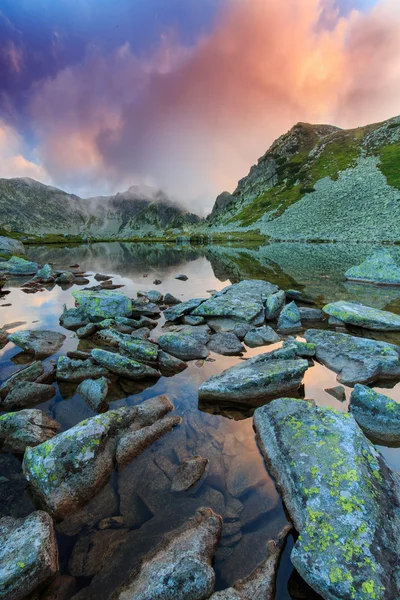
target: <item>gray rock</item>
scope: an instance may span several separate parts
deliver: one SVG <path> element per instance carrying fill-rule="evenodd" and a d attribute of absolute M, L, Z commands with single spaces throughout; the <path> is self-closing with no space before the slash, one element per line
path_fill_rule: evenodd
<path fill-rule="evenodd" d="M 380 379 L 393 379 L 400 378 L 400 348 L 395 345 L 364 338 L 360 338 L 337 332 L 310 329 L 306 331 L 304 335 L 306 342 L 316 343 L 316 356 L 317 360 L 338 374 L 337 380 L 341 383 L 351 386 L 358 382 L 367 383 Z"/>
<path fill-rule="evenodd" d="M 316 303 L 310 298 L 308 298 L 302 295 L 304 294 L 298 290 L 290 289 L 286 291 L 286 295 L 287 299 L 305 303 L 306 304 L 314 305 Z"/>
<path fill-rule="evenodd" d="M 104 377 L 101 377 L 97 379 L 88 379 L 84 381 L 78 386 L 77 391 L 84 399 L 90 408 L 95 412 L 101 413 L 106 411 L 108 408 L 108 403 L 105 401 L 108 393 L 108 386 L 109 380 Z"/>
<path fill-rule="evenodd" d="M 398 477 L 389 468 L 380 454 L 362 433 L 352 416 L 324 407 L 314 406 L 306 401 L 282 398 L 255 410 L 254 421 L 257 442 L 280 491 L 294 525 L 300 535 L 291 553 L 291 561 L 299 573 L 312 588 L 327 600 L 360 600 L 374 597 L 381 600 L 400 597 L 398 563 L 400 525 L 400 505 Z"/>
<path fill-rule="evenodd" d="M 194 456 L 185 460 L 179 467 L 176 473 L 173 477 L 171 487 L 171 492 L 179 492 L 186 491 L 201 479 L 206 469 L 208 463 L 208 459 L 198 456 Z"/>
<path fill-rule="evenodd" d="M 316 345 L 312 343 L 305 342 L 299 341 L 294 338 L 290 336 L 284 341 L 282 348 L 293 348 L 295 352 L 295 355 L 304 358 L 310 358 L 315 356 L 316 349 Z"/>
<path fill-rule="evenodd" d="M 205 323 L 205 319 L 202 317 L 198 317 L 190 315 L 185 315 L 182 320 L 184 324 L 190 325 L 193 326 L 201 325 Z"/>
<path fill-rule="evenodd" d="M 89 337 L 95 334 L 98 330 L 98 325 L 95 323 L 88 323 L 88 324 L 84 326 L 79 328 L 76 332 L 77 337 L 80 339 L 84 339 Z"/>
<path fill-rule="evenodd" d="M 54 271 L 53 270 L 50 264 L 46 263 L 45 265 L 38 270 L 34 278 L 34 280 L 38 280 L 44 283 L 48 283 L 53 281 L 55 277 Z"/>
<path fill-rule="evenodd" d="M 0 521 L 0 535 L 2 542 L 0 549 L 0 598 L 7 600 L 21 600 L 26 597 L 42 584 L 51 578 L 58 571 L 58 554 L 53 523 L 49 515 L 41 511 L 32 512 L 28 517 L 21 519 L 15 519 L 11 517 L 3 517 Z"/>
<path fill-rule="evenodd" d="M 301 327 L 301 319 L 299 310 L 297 306 L 293 300 L 283 308 L 280 313 L 278 321 L 278 330 L 284 332 L 298 331 Z"/>
<path fill-rule="evenodd" d="M 177 331 L 166 333 L 160 336 L 158 340 L 161 349 L 182 360 L 192 360 L 205 358 L 209 356 L 209 351 L 206 346 L 207 343 L 210 337 L 204 330 L 200 330 L 201 326 L 193 327 L 187 326 L 179 331 Z"/>
<path fill-rule="evenodd" d="M 151 366 L 157 366 L 159 348 L 156 343 L 140 339 L 129 338 L 121 341 L 119 345 L 121 350 L 127 353 L 131 357 L 138 361 Z"/>
<path fill-rule="evenodd" d="M 51 355 L 58 351 L 66 338 L 66 336 L 57 332 L 45 330 L 25 330 L 10 334 L 8 337 L 9 341 L 22 348 L 23 350 L 34 353 L 37 357 L 46 357 Z"/>
<path fill-rule="evenodd" d="M 319 309 L 308 307 L 298 307 L 301 319 L 301 322 L 317 322 L 326 320 L 326 315 Z"/>
<path fill-rule="evenodd" d="M 220 374 L 211 377 L 199 386 L 199 400 L 256 406 L 262 401 L 289 390 L 294 390 L 299 387 L 304 374 L 308 367 L 308 361 L 287 359 L 281 350 L 262 354 L 227 369 Z"/>
<path fill-rule="evenodd" d="M 150 337 L 151 331 L 148 327 L 143 327 L 133 331 L 131 335 L 132 338 L 142 339 L 142 340 L 146 339 Z"/>
<path fill-rule="evenodd" d="M 354 325 L 372 330 L 385 331 L 400 331 L 400 316 L 389 312 L 369 307 L 357 302 L 343 301 L 339 301 L 327 305 L 323 307 L 323 312 L 331 317 L 333 317 L 343 323 Z"/>
<path fill-rule="evenodd" d="M 111 276 L 99 273 L 97 273 L 94 275 L 94 279 L 97 281 L 107 281 L 111 279 Z"/>
<path fill-rule="evenodd" d="M 188 279 L 188 277 L 184 274 L 180 274 L 176 276 L 175 275 L 175 279 L 183 281 L 187 281 Z"/>
<path fill-rule="evenodd" d="M 116 596 L 117 600 L 148 600 L 152 599 L 185 600 L 205 600 L 213 593 L 215 578 L 215 574 L 211 565 L 221 533 L 221 518 L 210 509 L 202 508 L 197 511 L 196 515 L 181 527 L 167 535 L 162 543 L 144 559 L 137 573 L 121 588 Z"/>
<path fill-rule="evenodd" d="M 267 299 L 265 305 L 265 316 L 266 320 L 274 320 L 278 318 L 280 313 L 283 308 L 285 304 L 285 298 L 286 298 L 284 290 L 280 290 L 275 293 L 270 295 Z"/>
<path fill-rule="evenodd" d="M 171 321 L 175 321 L 188 314 L 192 312 L 196 308 L 200 306 L 205 300 L 204 298 L 197 298 L 184 302 L 176 303 L 166 310 L 164 312 L 164 316 L 166 320 Z M 163 300 L 167 304 L 166 300 L 168 293 Z"/>
<path fill-rule="evenodd" d="M 237 355 L 245 351 L 244 347 L 238 338 L 234 333 L 230 332 L 223 332 L 219 333 L 216 333 L 210 337 L 210 339 L 207 345 L 208 349 L 215 353 L 230 356 Z"/>
<path fill-rule="evenodd" d="M 94 360 L 103 367 L 116 374 L 131 379 L 142 379 L 148 377 L 160 377 L 160 373 L 156 370 L 133 359 L 101 349 L 93 349 L 91 353 Z"/>
<path fill-rule="evenodd" d="M 18 412 L 11 412 L 0 415 L 0 451 L 5 452 L 24 453 L 26 446 L 35 446 L 54 437 L 60 425 L 41 410 L 32 409 L 30 410 L 22 410 Z"/>
<path fill-rule="evenodd" d="M 55 279 L 55 283 L 60 284 L 71 284 L 75 283 L 76 278 L 74 274 L 70 271 L 64 271 Z M 87 281 L 86 279 L 87 283 L 89 283 L 88 279 Z"/>
<path fill-rule="evenodd" d="M 286 544 L 286 539 L 292 528 L 290 524 L 281 530 L 276 539 L 269 541 L 267 545 L 267 559 L 254 571 L 245 579 L 237 581 L 233 587 L 227 589 L 213 594 L 209 600 L 275 600 L 276 596 L 276 575 L 281 557 Z"/>
<path fill-rule="evenodd" d="M 27 448 L 24 456 L 23 470 L 37 500 L 51 515 L 58 519 L 66 516 L 90 500 L 107 482 L 114 468 L 118 445 L 124 436 L 152 425 L 174 408 L 165 396 L 150 399 L 135 407 L 123 407 L 85 420 L 50 440 L 32 448 Z"/>
<path fill-rule="evenodd" d="M 229 286 L 207 300 L 192 312 L 193 315 L 202 316 L 206 318 L 213 317 L 226 317 L 246 322 L 253 322 L 261 313 L 264 314 L 264 303 L 270 295 L 278 291 L 278 287 L 270 283 L 257 280 L 246 280 L 234 285 Z"/>
<path fill-rule="evenodd" d="M 267 344 L 274 343 L 278 342 L 280 339 L 279 335 L 269 326 L 262 326 L 264 327 L 254 328 L 247 332 L 244 338 L 244 343 L 248 346 L 252 348 L 262 346 Z"/>
<path fill-rule="evenodd" d="M 324 391 L 336 399 L 341 402 L 345 402 L 346 400 L 346 395 L 345 388 L 342 386 L 336 386 L 332 388 L 326 388 Z"/>
<path fill-rule="evenodd" d="M 113 318 L 118 316 L 129 317 L 132 313 L 132 301 L 120 292 L 112 290 L 91 291 L 85 290 L 71 292 L 75 300 L 90 317 Z"/>
<path fill-rule="evenodd" d="M 375 252 L 372 256 L 368 258 L 358 266 L 350 268 L 345 274 L 346 279 L 361 282 L 392 285 L 400 285 L 400 268 L 395 262 L 387 249 L 381 248 Z"/>
<path fill-rule="evenodd" d="M 0 271 L 4 271 L 11 274 L 11 275 L 18 276 L 33 275 L 37 273 L 38 267 L 36 263 L 28 261 L 22 258 L 15 256 L 13 256 L 7 261 L 0 262 Z"/>
<path fill-rule="evenodd" d="M 139 299 L 135 301 L 132 299 L 132 316 L 136 318 L 143 316 L 146 317 L 157 317 L 160 315 L 161 311 L 160 307 L 156 304 L 152 302 L 145 300 Z"/>
<path fill-rule="evenodd" d="M 45 402 L 51 399 L 55 396 L 56 392 L 55 388 L 50 385 L 33 382 L 23 381 L 16 381 L 12 388 L 0 404 L 0 410 L 13 410 L 31 406 Z"/>
<path fill-rule="evenodd" d="M 252 327 L 251 325 L 239 323 L 238 321 L 233 319 L 221 317 L 216 317 L 214 318 L 207 319 L 207 323 L 212 330 L 216 332 L 233 332 L 238 325 L 243 325 L 250 328 Z"/>
<path fill-rule="evenodd" d="M 4 236 L 0 236 L 0 256 L 6 256 L 4 257 L 15 255 L 25 255 L 25 249 L 23 243 L 18 240 Z"/>
<path fill-rule="evenodd" d="M 163 294 L 157 290 L 149 290 L 151 291 L 145 292 L 140 291 L 136 294 L 139 296 L 143 296 L 147 298 L 150 302 L 155 303 L 159 303 L 163 301 Z"/>
<path fill-rule="evenodd" d="M 180 300 L 171 294 L 170 293 L 166 293 L 164 297 L 164 304 L 169 305 L 176 305 L 181 303 L 181 300 Z"/>
<path fill-rule="evenodd" d="M 57 381 L 63 381 L 79 383 L 87 379 L 95 379 L 107 375 L 108 373 L 107 369 L 94 363 L 92 359 L 80 360 L 71 359 L 66 356 L 60 356 L 58 359 L 56 377 Z"/>
<path fill-rule="evenodd" d="M 242 341 L 244 341 L 244 339 L 247 333 L 252 330 L 254 326 L 252 324 L 246 323 L 237 323 L 233 329 L 233 333 Z"/>
<path fill-rule="evenodd" d="M 162 350 L 160 350 L 158 354 L 158 366 L 163 376 L 172 376 L 180 372 L 181 372 L 187 368 L 187 363 L 167 353 Z"/>
<path fill-rule="evenodd" d="M 366 434 L 372 437 L 377 441 L 393 443 L 400 443 L 400 404 L 387 396 L 378 393 L 366 386 L 360 384 L 356 384 L 350 398 L 350 410 L 356 421 Z"/>
<path fill-rule="evenodd" d="M 7 394 L 17 382 L 26 381 L 32 382 L 41 376 L 44 372 L 43 366 L 40 361 L 35 361 L 35 362 L 23 368 L 16 372 L 7 379 L 0 387 L 0 396 L 4 398 Z"/>
<path fill-rule="evenodd" d="M 106 346 L 114 347 L 118 348 L 120 344 L 123 340 L 131 340 L 130 335 L 124 334 L 114 329 L 102 329 L 96 332 L 93 336 L 92 341 L 96 344 L 101 346 L 105 345 Z"/>
<path fill-rule="evenodd" d="M 88 324 L 89 318 L 86 312 L 81 308 L 75 308 L 67 309 L 64 304 L 63 312 L 59 320 L 61 325 L 67 329 L 72 330 L 76 330 Z"/>

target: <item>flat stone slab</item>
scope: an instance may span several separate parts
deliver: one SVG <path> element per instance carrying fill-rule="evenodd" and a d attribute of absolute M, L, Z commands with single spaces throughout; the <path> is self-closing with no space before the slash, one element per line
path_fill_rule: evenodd
<path fill-rule="evenodd" d="M 179 301 L 172 303 L 172 295 L 169 302 L 167 302 L 167 293 L 165 298 L 166 304 L 173 304 L 164 311 L 164 316 L 167 321 L 175 321 L 179 319 L 185 315 L 189 314 L 196 308 L 206 300 L 203 298 L 197 298 L 184 302 Z"/>
<path fill-rule="evenodd" d="M 181 360 L 193 360 L 206 358 L 210 355 L 206 345 L 210 338 L 209 334 L 200 326 L 186 326 L 178 331 L 174 331 L 164 334 L 159 337 L 158 342 L 162 350 Z"/>
<path fill-rule="evenodd" d="M 232 285 L 225 288 L 204 302 L 192 312 L 193 315 L 202 316 L 206 318 L 217 317 L 224 317 L 246 322 L 250 322 L 259 317 L 261 313 L 264 315 L 265 303 L 269 296 L 279 291 L 279 289 L 276 285 L 260 280 L 246 280 L 236 284 Z"/>
<path fill-rule="evenodd" d="M 400 347 L 395 345 L 366 338 L 360 338 L 346 334 L 323 330 L 310 329 L 305 332 L 304 336 L 307 342 L 316 344 L 316 355 L 317 360 L 338 374 L 338 382 L 351 386 L 357 383 L 369 383 L 381 379 L 400 379 Z"/>
<path fill-rule="evenodd" d="M 369 283 L 373 283 L 383 285 L 400 285 L 400 268 L 396 263 L 387 249 L 382 248 L 377 251 L 358 266 L 353 267 L 346 271 L 345 276 L 347 280 Z"/>
<path fill-rule="evenodd" d="M 199 388 L 199 400 L 254 406 L 258 406 L 260 402 L 289 390 L 293 391 L 298 388 L 309 365 L 306 360 L 281 358 L 282 354 L 278 351 L 259 355 L 229 368 L 220 374 L 212 376 L 201 384 Z"/>
<path fill-rule="evenodd" d="M 400 443 L 400 404 L 387 396 L 379 393 L 368 387 L 360 384 L 356 384 L 350 398 L 350 410 L 359 425 L 365 433 L 373 438 L 377 441 L 392 443 Z"/>
<path fill-rule="evenodd" d="M 132 301 L 122 293 L 117 291 L 111 290 L 92 291 L 86 290 L 80 290 L 72 292 L 74 299 L 84 311 L 92 317 L 110 318 L 121 317 L 129 317 L 132 313 Z"/>
<path fill-rule="evenodd" d="M 34 353 L 36 356 L 44 358 L 51 355 L 61 348 L 66 336 L 57 332 L 46 330 L 26 330 L 9 334 L 8 339 L 13 343 L 26 351 Z"/>
<path fill-rule="evenodd" d="M 343 301 L 338 301 L 324 306 L 322 310 L 326 314 L 344 323 L 361 327 L 368 329 L 382 331 L 400 331 L 400 316 L 390 312 L 372 308 L 357 302 Z"/>
<path fill-rule="evenodd" d="M 207 346 L 209 350 L 218 354 L 224 355 L 231 356 L 237 355 L 245 351 L 244 347 L 237 336 L 232 332 L 220 332 L 214 334 L 211 336 Z"/>
<path fill-rule="evenodd" d="M 254 416 L 256 439 L 270 471 L 275 479 L 293 523 L 300 535 L 291 553 L 291 561 L 304 580 L 326 600 L 358 600 L 399 598 L 400 504 L 398 475 L 391 471 L 381 455 L 366 438 L 351 415 L 296 399 L 282 398 L 256 410 Z"/>

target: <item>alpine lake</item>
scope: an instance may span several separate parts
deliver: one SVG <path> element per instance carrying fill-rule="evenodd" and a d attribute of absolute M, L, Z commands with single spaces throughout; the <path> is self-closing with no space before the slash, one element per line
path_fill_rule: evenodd
<path fill-rule="evenodd" d="M 106 486 L 89 504 L 82 515 L 72 515 L 56 526 L 61 573 L 69 574 L 69 563 L 74 547 L 88 531 L 96 532 L 99 520 L 121 515 L 125 524 L 115 545 L 97 544 L 95 557 L 100 569 L 109 573 L 99 586 L 94 575 L 76 577 L 76 592 L 80 598 L 107 599 L 122 582 L 129 562 L 143 556 L 158 544 L 164 534 L 178 527 L 201 506 L 210 507 L 224 518 L 223 534 L 215 556 L 216 590 L 222 590 L 249 574 L 265 559 L 267 542 L 275 537 L 287 522 L 284 507 L 256 444 L 251 408 L 198 403 L 198 387 L 206 379 L 245 359 L 279 347 L 281 343 L 246 350 L 243 356 L 227 356 L 211 353 L 210 359 L 190 361 L 187 369 L 176 375 L 149 382 L 133 382 L 109 386 L 109 409 L 136 405 L 159 394 L 166 394 L 175 407 L 173 413 L 182 416 L 182 423 L 151 446 L 119 472 L 115 471 Z M 328 244 L 278 243 L 263 245 L 209 245 L 129 243 L 112 242 L 69 246 L 27 246 L 27 258 L 40 264 L 50 263 L 54 268 L 67 269 L 71 265 L 78 265 L 93 286 L 96 272 L 110 275 L 114 284 L 123 285 L 121 292 L 134 299 L 138 291 L 156 289 L 163 294 L 169 292 L 181 300 L 210 297 L 210 290 L 220 290 L 230 284 L 249 279 L 261 279 L 275 284 L 284 290 L 295 289 L 314 301 L 316 309 L 336 300 L 351 300 L 400 314 L 400 288 L 345 282 L 344 273 L 350 267 L 359 264 L 375 251 L 375 246 L 364 244 Z M 21 288 L 31 277 L 8 279 L 3 291 L 10 291 L 0 299 L 0 325 L 22 322 L 10 330 L 41 329 L 57 331 L 67 336 L 61 350 L 43 361 L 56 363 L 58 356 L 74 350 L 91 350 L 91 342 L 62 327 L 59 322 L 64 303 L 69 309 L 75 305 L 71 293 L 85 286 L 53 284 L 36 293 L 27 294 Z M 4 452 L 0 457 L 0 516 L 24 517 L 35 509 L 21 466 L 21 457 Z M 77 383 L 55 383 L 57 394 L 52 400 L 36 406 L 60 423 L 62 432 L 95 414 L 76 392 Z M 340 402 L 323 390 L 338 385 L 335 373 L 315 361 L 306 372 L 299 395 L 340 411 L 347 411 L 351 389 L 346 387 L 346 402 Z M 293 600 L 320 598 L 296 573 L 289 560 L 294 538 L 290 535 L 278 569 L 276 599 Z M 197 454 L 210 460 L 201 483 L 186 492 L 172 494 L 165 464 L 178 466 L 181 461 Z M 0 378 L 2 382 L 24 365 L 32 362 L 33 357 L 8 342 L 0 351 Z M 355 335 L 400 344 L 400 333 L 387 333 L 348 328 Z M 400 469 L 400 448 L 378 445 L 379 450 L 391 468 Z M 399 402 L 400 384 L 388 383 L 386 389 L 378 385 L 374 388 Z M 157 339 L 165 322 L 162 313 L 150 339 Z M 389 251 L 400 264 L 400 248 L 393 246 Z M 129 511 L 138 510 L 137 494 L 140 498 L 140 521 Z M 181 272 L 189 278 L 185 281 L 174 279 Z M 152 282 L 157 279 L 163 282 L 155 287 Z"/>

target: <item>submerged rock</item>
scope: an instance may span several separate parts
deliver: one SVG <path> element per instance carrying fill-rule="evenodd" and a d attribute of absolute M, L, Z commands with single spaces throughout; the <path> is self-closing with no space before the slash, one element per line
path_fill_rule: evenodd
<path fill-rule="evenodd" d="M 174 408 L 164 395 L 146 401 L 135 407 L 124 407 L 90 418 L 59 434 L 54 438 L 35 447 L 26 449 L 23 464 L 23 470 L 38 502 L 55 518 L 62 518 L 83 505 L 99 491 L 108 480 L 114 468 L 118 446 L 125 436 L 152 425 Z M 146 447 L 143 443 L 141 450 Z M 159 437 L 165 432 L 161 431 Z"/>
<path fill-rule="evenodd" d="M 121 292 L 110 290 L 93 291 L 83 290 L 71 292 L 75 300 L 90 317 L 99 318 L 114 318 L 118 316 L 125 317 L 129 317 L 132 313 L 132 303 L 130 299 Z"/>
<path fill-rule="evenodd" d="M 201 479 L 206 469 L 208 463 L 208 459 L 198 456 L 194 456 L 184 461 L 179 467 L 172 480 L 171 489 L 172 492 L 180 492 L 185 491 L 191 487 Z"/>
<path fill-rule="evenodd" d="M 350 398 L 350 410 L 359 425 L 365 433 L 378 441 L 393 443 L 400 443 L 400 405 L 394 400 L 382 394 L 376 392 L 372 389 L 366 386 L 360 384 L 356 384 Z"/>
<path fill-rule="evenodd" d="M 215 353 L 224 355 L 231 356 L 237 355 L 246 350 L 236 335 L 232 332 L 221 332 L 215 334 L 211 336 L 210 340 L 207 345 L 208 349 Z"/>
<path fill-rule="evenodd" d="M 101 377 L 97 379 L 88 379 L 84 381 L 78 386 L 77 391 L 84 399 L 90 408 L 95 412 L 103 413 L 108 409 L 108 403 L 105 401 L 108 393 L 108 386 L 109 380 L 104 377 Z"/>
<path fill-rule="evenodd" d="M 338 381 L 346 385 L 353 385 L 358 382 L 367 383 L 380 379 L 393 379 L 400 378 L 400 348 L 395 345 L 365 338 L 359 338 L 346 334 L 329 331 L 311 329 L 306 331 L 304 335 L 307 342 L 316 343 L 316 356 L 317 360 L 338 374 Z"/>
<path fill-rule="evenodd" d="M 210 509 L 202 508 L 197 511 L 196 515 L 181 527 L 166 536 L 161 544 L 143 560 L 135 576 L 122 587 L 116 596 L 117 600 L 153 600 L 157 599 L 180 600 L 206 600 L 213 593 L 215 578 L 215 573 L 211 566 L 221 533 L 222 519 Z"/>
<path fill-rule="evenodd" d="M 280 350 L 268 353 L 262 354 L 227 369 L 220 374 L 211 377 L 199 386 L 199 399 L 202 400 L 256 406 L 262 401 L 289 390 L 294 390 L 299 387 L 304 374 L 309 365 L 306 360 L 286 358 Z"/>
<path fill-rule="evenodd" d="M 91 353 L 94 360 L 103 367 L 116 374 L 131 379 L 142 379 L 148 377 L 160 377 L 160 373 L 156 370 L 133 359 L 123 356 L 119 354 L 100 349 L 93 349 Z"/>
<path fill-rule="evenodd" d="M 28 261 L 22 258 L 15 256 L 13 256 L 7 261 L 0 262 L 0 271 L 4 271 L 13 275 L 18 276 L 33 275 L 37 273 L 38 267 L 36 263 Z"/>
<path fill-rule="evenodd" d="M 381 248 L 359 265 L 351 268 L 345 273 L 345 277 L 349 280 L 370 283 L 374 283 L 388 285 L 400 285 L 400 268 L 395 262 L 387 249 Z"/>
<path fill-rule="evenodd" d="M 396 598 L 400 595 L 398 564 L 400 525 L 399 481 L 396 474 L 391 471 L 380 454 L 364 436 L 351 415 L 299 400 L 281 398 L 254 411 L 254 424 L 257 442 L 281 493 L 287 509 L 300 535 L 291 553 L 291 561 L 300 574 L 311 587 L 328 600 L 355 600 Z"/>
<path fill-rule="evenodd" d="M 31 406 L 45 402 L 51 399 L 55 396 L 56 392 L 55 388 L 50 385 L 26 381 L 17 381 L 1 403 L 0 401 L 0 410 L 11 410 L 23 408 Z"/>
<path fill-rule="evenodd" d="M 79 383 L 87 379 L 95 379 L 107 375 L 108 373 L 107 369 L 94 363 L 92 359 L 87 359 L 83 360 L 77 359 L 72 359 L 66 356 L 60 356 L 58 359 L 57 366 L 56 379 L 59 381 L 63 381 Z"/>
<path fill-rule="evenodd" d="M 166 320 L 171 321 L 175 321 L 179 319 L 185 315 L 190 313 L 206 300 L 203 298 L 196 298 L 185 302 L 174 303 L 171 307 L 164 311 L 164 316 Z M 171 302 L 166 302 L 167 293 L 163 301 L 167 304 L 171 304 Z"/>
<path fill-rule="evenodd" d="M 54 437 L 57 431 L 60 427 L 59 423 L 52 419 L 43 411 L 35 409 L 28 409 L 17 412 L 12 412 L 0 415 L 0 452 L 5 452 L 24 453 L 26 446 L 35 446 Z"/>
<path fill-rule="evenodd" d="M 53 354 L 59 350 L 67 336 L 57 332 L 45 330 L 25 330 L 10 334 L 8 337 L 9 341 L 22 348 L 23 350 L 34 353 L 36 356 L 44 358 Z"/>
<path fill-rule="evenodd" d="M 226 317 L 246 322 L 252 322 L 262 314 L 264 319 L 264 304 L 269 296 L 279 291 L 278 287 L 268 282 L 256 280 L 246 280 L 233 285 L 228 286 L 204 302 L 191 313 L 194 315 L 206 317 Z"/>
<path fill-rule="evenodd" d="M 182 360 L 193 360 L 207 358 L 209 354 L 209 350 L 207 349 L 206 345 L 210 338 L 209 334 L 199 328 L 202 326 L 194 327 L 186 326 L 184 329 L 163 334 L 159 337 L 158 342 L 161 348 L 173 356 Z"/>
<path fill-rule="evenodd" d="M 0 535 L 2 542 L 0 546 L 0 598 L 7 600 L 21 600 L 25 598 L 39 586 L 44 583 L 58 571 L 58 553 L 54 530 L 53 521 L 47 513 L 40 511 L 32 512 L 28 517 L 21 519 L 15 519 L 11 517 L 3 517 L 0 521 Z"/>
<path fill-rule="evenodd" d="M 279 335 L 269 326 L 262 326 L 264 327 L 254 328 L 247 332 L 244 338 L 244 343 L 251 348 L 262 346 L 267 344 L 274 343 L 278 342 L 280 339 Z"/>
<path fill-rule="evenodd" d="M 4 256 L 6 257 L 12 255 L 25 255 L 25 248 L 22 242 L 18 240 L 4 236 L 0 236 L 0 256 Z"/>
<path fill-rule="evenodd" d="M 292 301 L 284 307 L 280 313 L 278 321 L 278 330 L 284 332 L 298 331 L 301 327 L 301 318 L 299 310 L 297 306 L 294 301 Z"/>
<path fill-rule="evenodd" d="M 39 361 L 35 361 L 35 362 L 23 368 L 16 372 L 7 379 L 0 387 L 0 396 L 4 398 L 7 394 L 17 382 L 24 381 L 28 381 L 32 382 L 39 378 L 44 372 L 43 364 Z"/>
<path fill-rule="evenodd" d="M 76 577 L 90 577 L 102 570 L 107 566 L 118 546 L 126 540 L 127 533 L 126 529 L 107 529 L 100 531 L 90 531 L 79 536 L 77 541 L 73 549 L 68 565 L 68 569 L 71 574 Z"/>
<path fill-rule="evenodd" d="M 283 308 L 285 304 L 285 292 L 282 290 L 280 290 L 275 293 L 270 295 L 267 299 L 265 305 L 265 316 L 266 320 L 274 320 L 278 318 L 280 313 Z"/>
<path fill-rule="evenodd" d="M 400 316 L 389 312 L 369 307 L 357 302 L 343 301 L 339 301 L 326 305 L 323 309 L 324 313 L 343 323 L 349 324 L 368 329 L 382 331 L 400 331 Z"/>

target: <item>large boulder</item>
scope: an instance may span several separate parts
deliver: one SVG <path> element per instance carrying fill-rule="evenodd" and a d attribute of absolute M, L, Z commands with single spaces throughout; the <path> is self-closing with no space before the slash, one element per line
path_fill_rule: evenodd
<path fill-rule="evenodd" d="M 32 352 L 38 357 L 44 358 L 53 354 L 59 350 L 67 336 L 57 332 L 46 330 L 24 330 L 13 333 L 8 336 L 8 339 L 17 346 L 28 352 Z"/>
<path fill-rule="evenodd" d="M 98 291 L 82 290 L 71 292 L 79 306 L 92 318 L 102 318 L 129 317 L 132 313 L 132 301 L 122 293 L 114 290 L 102 290 Z"/>
<path fill-rule="evenodd" d="M 228 286 L 204 302 L 194 310 L 191 314 L 205 317 L 226 317 L 245 322 L 252 322 L 262 315 L 264 319 L 265 303 L 270 295 L 280 291 L 276 285 L 260 280 L 244 280 L 239 283 Z"/>
<path fill-rule="evenodd" d="M 53 521 L 47 513 L 40 511 L 32 512 L 28 517 L 21 519 L 15 519 L 11 517 L 3 517 L 0 521 L 0 536 L 2 542 L 0 546 L 0 599 L 5 600 L 21 600 L 25 598 L 39 586 L 52 577 L 58 571 L 58 553 L 54 530 Z"/>
<path fill-rule="evenodd" d="M 54 518 L 62 518 L 84 504 L 98 492 L 108 480 L 114 468 L 117 456 L 118 447 L 124 437 L 145 428 L 146 432 L 169 412 L 174 408 L 164 395 L 146 401 L 135 407 L 123 407 L 88 419 L 61 433 L 54 438 L 35 447 L 26 449 L 23 464 L 23 470 L 37 500 Z M 166 431 L 160 429 L 159 438 Z M 149 444 L 155 439 L 148 436 Z M 147 445 L 143 444 L 141 448 L 142 452 Z M 127 450 L 121 455 L 125 458 Z"/>
<path fill-rule="evenodd" d="M 294 358 L 294 349 L 287 355 L 293 358 L 287 358 L 284 352 L 279 350 L 259 355 L 229 368 L 220 374 L 212 376 L 201 384 L 199 388 L 199 399 L 205 401 L 211 401 L 252 406 L 258 406 L 262 401 L 290 390 L 295 390 L 299 387 L 304 374 L 309 365 L 307 361 Z"/>
<path fill-rule="evenodd" d="M 345 274 L 346 279 L 355 281 L 388 285 L 400 285 L 400 267 L 396 264 L 388 250 L 383 247 L 375 252 L 372 256 L 368 258 L 358 266 L 350 268 Z"/>
<path fill-rule="evenodd" d="M 116 596 L 118 600 L 205 600 L 214 592 L 215 574 L 211 566 L 221 533 L 222 525 L 222 519 L 210 509 L 202 508 L 197 511 L 196 515 L 181 527 L 167 535 L 158 547 L 144 558 L 136 574 L 121 588 Z"/>
<path fill-rule="evenodd" d="M 140 379 L 154 377 L 160 377 L 160 373 L 153 368 L 128 357 L 101 349 L 96 348 L 92 350 L 91 354 L 94 360 L 109 371 L 117 375 L 125 377 L 129 379 Z"/>
<path fill-rule="evenodd" d="M 23 243 L 18 240 L 3 236 L 0 236 L 0 257 L 9 257 L 13 255 L 25 255 L 25 249 Z"/>
<path fill-rule="evenodd" d="M 16 412 L 11 412 L 0 415 L 0 452 L 6 452 L 23 453 L 28 446 L 32 447 L 44 442 L 54 437 L 60 427 L 59 423 L 51 418 L 41 410 L 33 409 L 27 409 Z"/>
<path fill-rule="evenodd" d="M 291 561 L 305 581 L 326 600 L 365 600 L 371 598 L 378 600 L 400 597 L 400 576 L 398 559 L 400 548 L 400 492 L 398 475 L 391 471 L 380 454 L 363 434 L 351 415 L 300 400 L 281 398 L 256 410 L 254 416 L 254 425 L 258 445 L 277 484 L 294 525 L 300 535 L 291 553 Z"/>
<path fill-rule="evenodd" d="M 164 334 L 159 337 L 158 342 L 161 349 L 175 357 L 184 360 L 191 360 L 207 358 L 209 354 L 209 350 L 207 349 L 206 345 L 210 338 L 209 334 L 199 326 L 185 326 L 180 330 L 169 332 Z"/>
<path fill-rule="evenodd" d="M 39 266 L 35 263 L 16 256 L 13 256 L 7 261 L 0 262 L 0 271 L 4 271 L 12 275 L 17 276 L 21 276 L 32 275 L 36 274 Z"/>
<path fill-rule="evenodd" d="M 400 316 L 389 312 L 369 307 L 357 302 L 343 301 L 339 301 L 327 305 L 323 307 L 323 312 L 333 318 L 344 323 L 361 327 L 368 329 L 382 331 L 400 331 Z"/>
<path fill-rule="evenodd" d="M 366 386 L 360 384 L 356 384 L 350 398 L 350 410 L 359 425 L 367 435 L 371 436 L 377 441 L 393 443 L 400 443 L 400 404 L 387 396 L 378 393 Z"/>
<path fill-rule="evenodd" d="M 337 380 L 341 383 L 352 386 L 356 383 L 368 383 L 380 379 L 393 379 L 400 378 L 400 347 L 395 345 L 366 338 L 360 338 L 346 334 L 329 331 L 311 329 L 306 331 L 304 335 L 306 341 L 316 345 L 316 355 L 317 360 L 338 374 Z"/>

